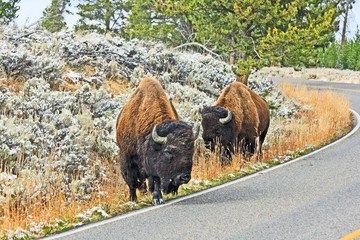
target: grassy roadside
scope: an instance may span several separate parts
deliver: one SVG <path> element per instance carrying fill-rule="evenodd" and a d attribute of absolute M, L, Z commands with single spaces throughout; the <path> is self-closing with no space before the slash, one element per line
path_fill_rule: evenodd
<path fill-rule="evenodd" d="M 240 154 L 236 154 L 231 164 L 227 166 L 221 166 L 218 155 L 209 153 L 205 148 L 198 146 L 195 156 L 191 182 L 180 188 L 179 195 L 184 195 L 229 181 L 285 162 L 324 146 L 335 139 L 347 133 L 351 128 L 352 124 L 348 100 L 329 91 L 320 91 L 312 90 L 302 87 L 286 84 L 279 86 L 287 95 L 295 99 L 307 107 L 290 120 L 276 119 L 271 123 L 271 128 L 264 145 L 264 154 L 262 160 L 257 162 L 254 156 L 250 161 L 246 161 Z M 128 189 L 119 175 L 117 166 L 100 158 L 98 167 L 107 169 L 110 173 L 108 177 L 98 181 L 89 182 L 89 184 L 97 185 L 101 191 L 94 192 L 89 200 L 77 200 L 78 192 L 64 193 L 60 179 L 52 179 L 50 173 L 36 176 L 28 176 L 27 186 L 11 186 L 9 190 L 15 187 L 29 189 L 41 182 L 45 184 L 51 184 L 52 191 L 44 196 L 31 196 L 25 201 L 10 193 L 2 197 L 7 201 L 2 214 L 7 221 L 0 219 L 1 225 L 0 229 L 3 239 L 29 239 L 46 235 L 90 222 L 116 215 L 135 209 L 151 205 L 151 195 L 147 194 L 141 197 L 138 203 L 127 202 L 128 196 Z M 47 161 L 56 161 L 51 155 Z M 78 189 L 74 186 L 70 185 L 69 189 Z"/>

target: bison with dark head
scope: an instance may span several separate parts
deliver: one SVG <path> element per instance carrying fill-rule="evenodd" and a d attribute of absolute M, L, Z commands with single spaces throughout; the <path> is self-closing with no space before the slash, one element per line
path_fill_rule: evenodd
<path fill-rule="evenodd" d="M 168 99 L 164 91 L 159 82 L 151 78 L 145 78 L 140 83 L 119 115 L 117 120 L 116 135 L 117 144 L 120 150 L 120 167 L 122 175 L 129 187 L 130 191 L 130 201 L 137 201 L 136 190 L 146 191 L 146 185 L 145 180 L 148 179 L 149 189 L 153 194 L 153 204 L 159 204 L 164 203 L 161 190 L 165 193 L 177 193 L 179 185 L 188 183 L 191 178 L 192 162 L 194 151 L 194 136 L 191 126 L 183 122 L 179 121 L 177 113 L 171 102 Z"/>
<path fill-rule="evenodd" d="M 202 112 L 203 139 L 207 147 L 213 151 L 217 142 L 220 146 L 225 156 L 231 159 L 231 155 L 237 147 L 239 149 L 250 157 L 256 150 L 259 156 L 261 153 L 261 148 L 268 130 L 270 119 L 269 107 L 266 101 L 246 86 L 239 82 L 235 82 L 226 87 L 218 99 L 216 105 L 211 107 L 205 107 Z"/>

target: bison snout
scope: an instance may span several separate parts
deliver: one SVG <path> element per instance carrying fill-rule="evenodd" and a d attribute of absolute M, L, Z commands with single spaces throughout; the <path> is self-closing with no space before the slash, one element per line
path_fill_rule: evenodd
<path fill-rule="evenodd" d="M 179 175 L 175 178 L 175 184 L 178 185 L 185 184 L 189 182 L 191 178 L 191 175 L 188 173 L 184 173 Z"/>

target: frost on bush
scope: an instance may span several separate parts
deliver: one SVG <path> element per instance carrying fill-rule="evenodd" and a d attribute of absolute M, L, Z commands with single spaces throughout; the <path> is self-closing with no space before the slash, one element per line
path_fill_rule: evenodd
<path fill-rule="evenodd" d="M 0 88 L 0 111 L 1 109 L 5 104 L 10 95 L 10 93 L 8 89 L 6 88 Z"/>
<path fill-rule="evenodd" d="M 64 66 L 60 58 L 54 58 L 47 56 L 39 56 L 32 54 L 29 50 L 20 48 L 11 50 L 7 49 L 0 50 L 0 72 L 5 76 L 9 78 L 17 79 L 21 77 L 27 79 L 31 77 L 43 78 L 48 80 L 51 84 L 56 84 L 56 80 L 61 74 L 63 70 Z"/>
<path fill-rule="evenodd" d="M 184 86 L 178 83 L 172 83 L 167 85 L 165 90 L 168 94 L 168 96 L 172 101 L 181 119 L 184 121 L 192 124 L 197 121 L 200 121 L 200 117 L 201 111 L 203 107 L 213 105 L 216 99 L 194 88 L 188 86 Z"/>
<path fill-rule="evenodd" d="M 94 207 L 86 211 L 82 214 L 75 215 L 77 216 L 75 217 L 79 219 L 83 222 L 88 222 L 92 220 L 96 215 L 98 215 L 103 218 L 109 217 L 109 213 L 108 215 L 100 206 L 96 206 L 98 207 Z"/>
<path fill-rule="evenodd" d="M 102 88 L 98 90 L 90 90 L 90 85 L 85 85 L 74 93 L 70 92 L 50 91 L 50 86 L 42 79 L 32 78 L 25 83 L 24 88 L 18 95 L 11 96 L 7 98 L 6 104 L 2 104 L 2 110 L 8 114 L 0 116 L 0 158 L 11 160 L 16 160 L 19 155 L 29 158 L 33 155 L 40 157 L 45 157 L 54 152 L 56 157 L 61 160 L 61 165 L 66 170 L 72 172 L 76 170 L 81 170 L 81 166 L 87 166 L 90 152 L 95 151 L 101 156 L 113 157 L 116 152 L 116 145 L 113 139 L 115 122 L 116 117 L 126 98 L 120 97 L 114 98 Z"/>
<path fill-rule="evenodd" d="M 257 77 L 255 78 L 251 77 L 248 82 L 248 86 L 258 94 L 266 99 L 269 105 L 271 117 L 274 118 L 290 118 L 294 116 L 298 112 L 302 109 L 301 104 L 293 99 L 288 98 L 283 92 L 275 87 L 274 83 L 266 78 L 262 77 Z"/>
<path fill-rule="evenodd" d="M 106 79 L 117 78 L 127 82 L 129 87 L 136 87 L 142 78 L 148 76 L 157 77 L 164 87 L 171 83 L 175 83 L 194 88 L 212 98 L 218 97 L 224 87 L 235 81 L 236 77 L 229 66 L 223 62 L 212 57 L 196 53 L 191 53 L 172 50 L 162 43 L 146 42 L 136 39 L 129 41 L 109 35 L 104 36 L 94 33 L 82 36 L 69 32 L 63 32 L 52 34 L 42 31 L 14 40 L 18 36 L 24 34 L 20 32 L 14 33 L 13 29 L 9 29 L 4 39 L 0 41 L 3 45 L 1 52 L 14 55 L 14 58 L 25 59 L 24 64 L 33 59 L 44 59 L 50 63 L 35 63 L 25 71 L 33 77 L 38 77 L 41 73 L 47 81 L 53 77 L 57 83 L 66 80 L 71 80 L 74 84 L 85 83 L 92 85 L 101 85 Z M 268 95 L 270 91 L 275 91 L 273 84 L 265 79 L 257 78 L 256 84 L 250 84 L 251 88 L 263 95 Z M 89 77 L 84 73 L 79 72 L 85 66 L 91 66 L 97 71 Z M 48 66 L 53 76 L 44 75 L 46 68 L 42 69 L 38 66 Z M 3 66 L 15 70 L 14 64 L 5 61 Z M 67 71 L 62 65 L 68 66 Z M 51 69 L 56 65 L 57 69 Z"/>
<path fill-rule="evenodd" d="M 267 101 L 269 105 L 271 117 L 276 118 L 290 118 L 294 116 L 303 108 L 300 103 L 293 99 L 289 98 L 287 98 L 285 94 L 281 91 L 277 90 L 276 91 L 272 91 L 266 98 Z"/>

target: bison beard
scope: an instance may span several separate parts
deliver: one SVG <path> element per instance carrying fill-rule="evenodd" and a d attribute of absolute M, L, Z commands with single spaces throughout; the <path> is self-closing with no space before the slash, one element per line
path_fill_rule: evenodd
<path fill-rule="evenodd" d="M 191 126 L 179 120 L 175 109 L 167 98 L 166 95 L 158 81 L 150 78 L 145 78 L 141 82 L 123 109 L 118 118 L 116 135 L 117 141 L 120 151 L 120 167 L 122 175 L 129 188 L 131 201 L 137 201 L 136 191 L 137 187 L 140 191 L 146 191 L 146 185 L 145 180 L 148 179 L 149 189 L 153 194 L 153 204 L 160 204 L 164 203 L 161 191 L 162 189 L 165 194 L 172 193 L 176 194 L 180 185 L 189 182 L 191 178 L 192 162 L 194 150 L 194 138 Z"/>
<path fill-rule="evenodd" d="M 205 107 L 202 112 L 203 138 L 207 148 L 214 150 L 216 143 L 219 143 L 224 159 L 230 159 L 236 148 L 249 157 L 256 152 L 261 156 L 261 148 L 268 130 L 270 119 L 269 109 L 266 101 L 255 93 L 242 83 L 236 82 L 226 87 L 217 101 L 216 106 L 210 107 Z"/>

